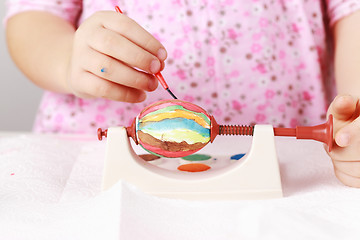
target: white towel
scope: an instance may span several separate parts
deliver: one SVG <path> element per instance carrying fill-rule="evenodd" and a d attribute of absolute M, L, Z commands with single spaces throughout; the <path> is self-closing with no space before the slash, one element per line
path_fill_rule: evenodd
<path fill-rule="evenodd" d="M 288 138 L 277 138 L 276 143 L 279 159 L 284 195 L 283 199 L 259 200 L 219 201 L 214 202 L 177 200 L 154 197 L 143 193 L 131 184 L 120 182 L 102 194 L 100 190 L 105 149 L 105 142 L 98 142 L 92 138 L 77 136 L 43 136 L 29 135 L 0 138 L 0 239 L 80 239 L 135 240 L 142 239 L 173 240 L 262 239 L 360 239 L 360 189 L 350 188 L 343 185 L 335 178 L 330 160 L 324 151 L 322 144 L 312 141 L 296 140 Z"/>

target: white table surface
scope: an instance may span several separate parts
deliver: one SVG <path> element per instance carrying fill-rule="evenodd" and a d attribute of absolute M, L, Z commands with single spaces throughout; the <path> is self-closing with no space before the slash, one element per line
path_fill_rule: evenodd
<path fill-rule="evenodd" d="M 100 190 L 106 141 L 98 142 L 95 136 L 69 135 L 36 135 L 28 133 L 1 132 L 0 137 L 0 239 L 176 239 L 341 239 L 360 239 L 360 190 L 344 186 L 335 178 L 330 160 L 320 143 L 289 138 L 275 138 L 279 158 L 284 198 L 267 200 L 249 200 L 210 202 L 165 199 L 146 195 L 133 186 L 121 182 L 106 192 Z M 243 138 L 243 145 L 250 145 L 249 138 Z"/>

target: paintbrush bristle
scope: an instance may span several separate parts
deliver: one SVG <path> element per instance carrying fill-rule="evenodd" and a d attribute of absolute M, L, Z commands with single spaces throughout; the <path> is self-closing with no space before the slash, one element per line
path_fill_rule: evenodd
<path fill-rule="evenodd" d="M 168 91 L 171 96 L 175 99 L 177 99 L 177 97 L 171 92 L 169 88 L 165 89 Z"/>

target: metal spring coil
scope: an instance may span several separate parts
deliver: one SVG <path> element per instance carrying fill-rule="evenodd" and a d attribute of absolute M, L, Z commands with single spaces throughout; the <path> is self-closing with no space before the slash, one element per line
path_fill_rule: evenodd
<path fill-rule="evenodd" d="M 241 125 L 219 125 L 219 135 L 253 135 L 254 128 L 253 126 Z"/>

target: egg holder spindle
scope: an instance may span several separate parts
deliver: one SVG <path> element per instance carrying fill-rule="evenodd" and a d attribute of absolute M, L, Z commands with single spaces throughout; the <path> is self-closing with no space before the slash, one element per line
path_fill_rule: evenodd
<path fill-rule="evenodd" d="M 105 163 L 102 187 L 105 191 L 121 179 L 136 186 L 146 193 L 163 197 L 196 200 L 224 200 L 278 198 L 282 196 L 282 191 L 279 166 L 275 145 L 274 136 L 292 136 L 298 139 L 311 139 L 325 143 L 331 152 L 333 140 L 333 119 L 331 115 L 326 123 L 311 127 L 281 128 L 274 128 L 270 125 L 241 126 L 219 125 L 213 117 L 200 107 L 191 103 L 179 100 L 163 100 L 148 106 L 137 116 L 129 127 L 111 127 L 103 132 L 101 128 L 98 129 L 98 138 L 107 137 Z M 165 169 L 143 160 L 135 152 L 130 143 L 131 137 L 135 144 L 139 144 L 146 150 L 153 154 L 163 157 L 183 157 L 196 152 L 205 146 L 209 142 L 213 142 L 218 135 L 247 135 L 252 136 L 251 147 L 241 161 L 229 165 L 220 169 L 211 169 L 201 172 L 187 172 Z M 189 128 L 187 134 L 183 134 L 183 128 Z"/>

